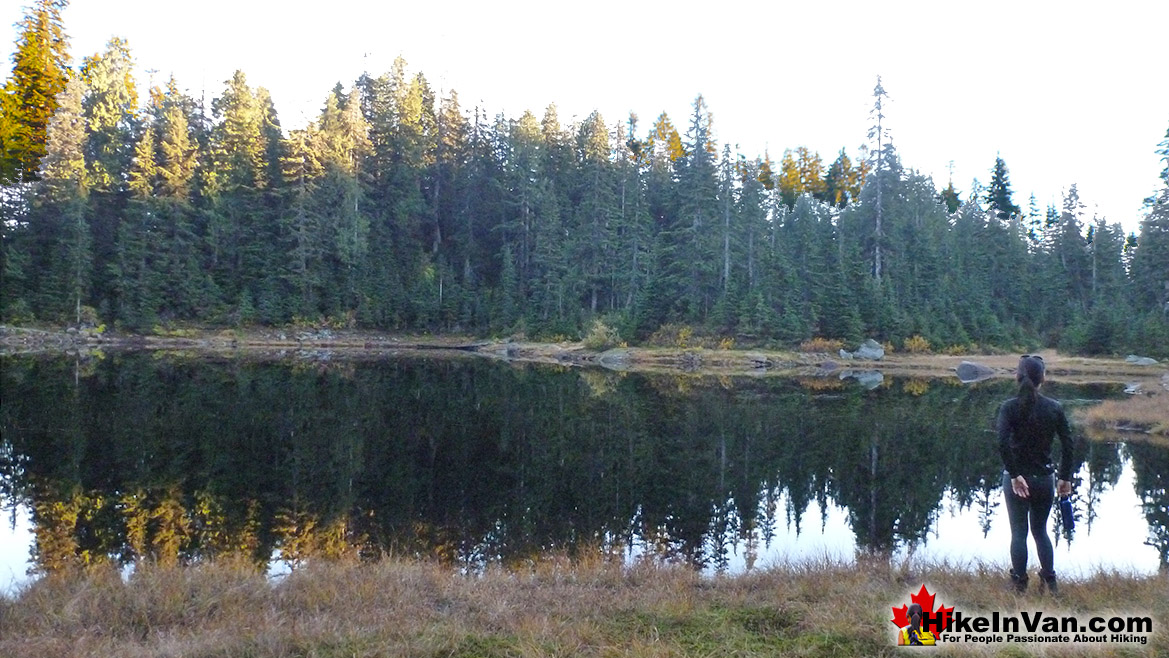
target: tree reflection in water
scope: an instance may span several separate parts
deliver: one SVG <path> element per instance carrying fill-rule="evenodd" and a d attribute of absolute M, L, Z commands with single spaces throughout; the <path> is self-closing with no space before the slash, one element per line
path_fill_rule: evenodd
<path fill-rule="evenodd" d="M 798 535 L 808 522 L 804 510 L 819 509 L 821 531 L 829 521 L 829 507 L 842 505 L 859 550 L 884 551 L 922 541 L 934 528 L 944 497 L 961 508 L 976 508 L 985 534 L 999 509 L 999 460 L 990 421 L 999 402 L 1013 392 L 1008 382 L 964 386 L 942 380 L 886 380 L 874 391 L 834 379 L 726 378 L 627 374 L 537 366 L 510 367 L 478 360 L 395 358 L 331 363 L 204 358 L 153 353 L 122 353 L 95 360 L 4 358 L 0 494 L 32 509 L 36 567 L 43 572 L 102 561 L 190 562 L 211 556 L 235 555 L 263 564 L 274 555 L 293 564 L 318 555 L 420 555 L 474 567 L 493 561 L 516 563 L 546 552 L 627 551 L 636 543 L 646 553 L 715 569 L 726 568 L 731 551 L 742 545 L 747 567 L 782 535 L 777 519 Z M 1169 451 L 1152 446 L 1091 444 L 1082 452 L 1092 475 L 1080 511 L 1090 529 L 1098 493 L 1116 484 L 1125 462 L 1131 462 L 1153 545 L 1165 565 L 1169 543 L 1165 473 L 1169 473 Z M 1101 397 L 1116 391 L 1054 385 L 1054 396 Z"/>

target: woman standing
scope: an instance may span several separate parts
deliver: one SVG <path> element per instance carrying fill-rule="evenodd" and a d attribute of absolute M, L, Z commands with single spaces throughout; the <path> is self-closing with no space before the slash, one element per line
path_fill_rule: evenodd
<path fill-rule="evenodd" d="M 1053 563 L 1053 549 L 1046 525 L 1056 493 L 1061 496 L 1070 494 L 1073 459 L 1073 443 L 1067 419 L 1059 402 L 1038 393 L 1045 377 L 1045 365 L 1041 356 L 1024 354 L 1019 361 L 1016 378 L 1020 386 L 1018 394 L 1002 403 L 998 412 L 996 424 L 1004 470 L 1002 481 L 1011 531 L 1011 578 L 1017 591 L 1024 592 L 1028 584 L 1027 565 L 1027 545 L 1028 527 L 1034 539 L 1041 569 L 1040 577 L 1051 593 L 1056 593 L 1056 578 Z M 1057 483 L 1053 482 L 1053 466 L 1051 460 L 1051 445 L 1055 436 L 1060 437 L 1061 455 Z"/>

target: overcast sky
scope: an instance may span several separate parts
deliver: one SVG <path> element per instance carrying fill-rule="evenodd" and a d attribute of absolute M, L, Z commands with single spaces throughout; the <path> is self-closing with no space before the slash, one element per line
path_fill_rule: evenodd
<path fill-rule="evenodd" d="M 663 110 L 683 132 L 696 94 L 703 94 L 714 117 L 715 137 L 753 158 L 767 150 L 776 161 L 785 149 L 806 145 L 830 162 L 842 146 L 854 157 L 866 137 L 874 84 L 879 74 L 890 97 L 886 119 L 904 165 L 932 175 L 939 188 L 945 185 L 951 160 L 955 184 L 965 198 L 975 177 L 986 184 L 997 153 L 1008 163 L 1016 203 L 1025 208 L 1032 192 L 1042 208 L 1061 201 L 1064 189 L 1076 182 L 1089 220 L 1095 212 L 1134 231 L 1142 215 L 1141 201 L 1155 189 L 1162 165 L 1154 152 L 1169 127 L 1166 35 L 1169 31 L 1169 2 L 853 2 L 754 3 L 614 2 L 332 2 L 76 0 L 63 14 L 75 65 L 115 35 L 127 39 L 141 71 L 138 83 L 162 82 L 172 74 L 191 95 L 217 96 L 234 69 L 243 69 L 252 85 L 270 89 L 284 128 L 298 128 L 317 115 L 327 93 L 338 80 L 348 86 L 364 71 L 383 74 L 399 54 L 438 90 L 456 89 L 462 105 L 517 117 L 527 108 L 540 116 L 548 103 L 556 103 L 563 124 L 598 109 L 610 125 L 637 112 L 643 132 Z M 11 25 L 22 17 L 20 1 L 0 6 L 0 24 Z M 0 52 L 10 71 L 14 27 Z"/>

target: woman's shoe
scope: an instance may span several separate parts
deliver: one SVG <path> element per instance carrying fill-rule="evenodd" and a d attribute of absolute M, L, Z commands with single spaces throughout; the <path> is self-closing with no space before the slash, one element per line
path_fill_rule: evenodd
<path fill-rule="evenodd" d="M 1019 574 L 1012 568 L 1010 571 L 1010 577 L 1015 591 L 1020 594 L 1024 593 L 1026 591 L 1028 584 L 1028 577 L 1026 572 Z"/>
<path fill-rule="evenodd" d="M 1056 575 L 1054 572 L 1046 572 L 1040 571 L 1040 577 L 1048 592 L 1053 596 L 1058 594 L 1058 589 Z"/>

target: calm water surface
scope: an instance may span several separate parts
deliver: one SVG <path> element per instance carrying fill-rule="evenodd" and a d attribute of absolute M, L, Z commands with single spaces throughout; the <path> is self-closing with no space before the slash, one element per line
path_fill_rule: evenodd
<path fill-rule="evenodd" d="M 3 357 L 0 420 L 0 589 L 10 590 L 30 576 L 79 563 L 112 560 L 127 565 L 142 557 L 183 563 L 230 552 L 280 564 L 347 552 L 430 556 L 467 566 L 522 561 L 543 554 L 602 550 L 627 556 L 687 562 L 711 571 L 739 572 L 793 559 L 852 559 L 860 551 L 880 551 L 920 559 L 1007 564 L 1008 534 L 992 418 L 999 402 L 1014 393 L 1009 381 L 966 386 L 954 380 L 889 379 L 872 389 L 852 379 L 672 376 L 501 364 L 473 358 L 392 357 L 348 362 L 326 354 L 266 361 L 141 352 L 92 357 Z M 1149 574 L 1165 567 L 1169 554 L 1169 450 L 1142 444 L 1079 443 L 1075 530 L 1066 531 L 1053 514 L 1058 569 L 1066 574 L 1108 569 Z M 1054 380 L 1045 391 L 1070 406 L 1121 394 L 1118 386 L 1064 386 Z"/>

